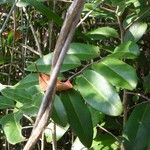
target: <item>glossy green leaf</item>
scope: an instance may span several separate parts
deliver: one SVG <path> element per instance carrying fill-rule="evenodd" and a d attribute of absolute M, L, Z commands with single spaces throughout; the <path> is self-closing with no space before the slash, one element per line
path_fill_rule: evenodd
<path fill-rule="evenodd" d="M 115 48 L 114 52 L 110 55 L 109 56 L 113 58 L 124 59 L 133 59 L 137 57 L 140 53 L 140 52 L 139 48 L 137 44 L 131 41 L 127 41 L 129 42 L 125 42 Z"/>
<path fill-rule="evenodd" d="M 118 38 L 118 36 L 119 36 L 117 31 L 114 29 L 110 27 L 100 27 L 96 29 L 87 33 L 87 36 L 94 40 L 99 40 L 105 38 L 103 37 L 108 37 L 106 38 L 111 37 Z"/>
<path fill-rule="evenodd" d="M 88 44 L 76 43 L 72 43 L 69 48 L 68 53 L 69 54 L 71 54 L 76 56 L 81 60 L 85 60 L 92 59 L 96 57 L 98 57 L 100 52 L 99 53 L 99 48 L 96 46 Z"/>
<path fill-rule="evenodd" d="M 60 99 L 56 94 L 55 97 L 52 113 L 52 118 L 56 124 L 57 123 L 59 125 L 63 126 L 64 128 L 67 124 L 67 116 L 66 111 L 61 100 Z"/>
<path fill-rule="evenodd" d="M 93 65 L 93 69 L 97 72 L 104 76 L 109 82 L 115 86 L 119 87 L 123 89 L 125 88 L 126 89 L 132 90 L 136 88 L 137 82 L 137 76 L 134 68 L 133 68 L 129 65 L 120 60 L 116 59 L 108 58 L 100 62 L 100 63 Z"/>
<path fill-rule="evenodd" d="M 144 79 L 143 86 L 146 93 L 150 93 L 150 74 L 148 74 L 148 75 L 144 77 Z"/>
<path fill-rule="evenodd" d="M 50 72 L 50 69 L 52 61 L 52 53 L 51 53 L 49 54 L 48 54 L 39 59 L 34 63 L 28 66 L 27 69 L 29 71 L 41 72 L 48 73 Z M 73 69 L 81 65 L 80 60 L 75 56 L 67 55 L 65 58 L 65 59 L 62 66 L 61 71 L 62 72 L 69 71 L 67 70 Z"/>
<path fill-rule="evenodd" d="M 15 114 L 10 114 L 6 115 L 0 119 L 0 124 L 1 124 L 5 134 L 8 142 L 11 144 L 15 144 L 23 141 L 24 140 L 26 139 L 22 136 L 21 130 L 22 128 L 20 124 L 20 119 L 22 118 L 22 114 L 14 113 Z"/>
<path fill-rule="evenodd" d="M 60 16 L 52 11 L 52 10 L 45 5 L 41 2 L 38 0 L 31 0 L 33 1 L 29 0 L 21 0 L 22 4 L 27 5 L 28 4 L 32 6 L 39 11 L 45 16 L 46 16 L 49 21 L 53 20 L 56 24 L 60 26 L 62 24 L 62 20 Z"/>
<path fill-rule="evenodd" d="M 140 38 L 141 40 L 142 35 L 143 36 L 147 29 L 147 24 L 145 23 L 140 23 L 142 22 L 139 23 L 137 22 L 135 23 L 129 28 L 125 34 L 124 40 L 127 41 L 131 40 L 129 41 L 134 41 L 137 42 Z"/>
<path fill-rule="evenodd" d="M 14 101 L 4 96 L 0 96 L 0 109 L 12 108 L 16 105 L 14 105 Z"/>
<path fill-rule="evenodd" d="M 92 107 L 99 111 L 109 115 L 116 116 L 120 115 L 122 112 L 122 106 L 119 95 L 117 93 L 114 87 L 101 75 L 96 72 L 91 70 L 87 70 L 87 71 L 83 73 L 84 74 L 78 77 L 77 77 L 76 81 L 78 92 L 79 90 L 81 94 L 87 103 Z"/>
<path fill-rule="evenodd" d="M 125 127 L 123 135 L 124 137 L 124 144 L 127 150 L 148 150 L 147 147 L 148 149 L 150 138 L 150 116 L 149 118 L 150 112 L 150 105 L 148 102 L 147 104 L 143 104 L 136 107 L 130 116 Z"/>
<path fill-rule="evenodd" d="M 15 85 L 15 88 L 21 88 L 19 89 L 23 88 L 26 89 L 24 88 L 28 88 L 35 85 L 38 85 L 39 83 L 38 76 L 40 75 L 33 73 L 32 73 L 28 75 L 20 81 Z"/>
<path fill-rule="evenodd" d="M 30 102 L 32 97 L 26 89 L 18 89 L 10 88 L 6 88 L 2 90 L 1 93 L 6 97 L 13 100 L 18 101 L 22 103 L 25 103 Z"/>
<path fill-rule="evenodd" d="M 46 140 L 49 144 L 50 143 L 53 141 L 52 134 L 54 124 L 52 123 L 50 123 L 47 127 L 44 132 L 45 134 Z M 63 127 L 56 125 L 56 140 L 58 141 L 67 131 L 69 127 L 70 126 Z"/>
<path fill-rule="evenodd" d="M 76 134 L 79 138 L 82 143 L 87 147 L 90 147 L 92 143 L 93 133 L 93 129 L 91 117 L 89 110 L 87 106 L 82 98 L 79 94 L 79 93 L 73 90 L 70 90 L 70 91 L 62 93 L 61 98 L 67 113 L 68 121 L 71 127 Z"/>

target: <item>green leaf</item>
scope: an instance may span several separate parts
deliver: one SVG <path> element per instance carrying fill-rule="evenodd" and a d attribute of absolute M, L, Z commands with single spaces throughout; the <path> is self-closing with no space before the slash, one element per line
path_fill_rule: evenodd
<path fill-rule="evenodd" d="M 105 150 L 118 150 L 119 148 L 119 144 L 116 140 L 115 138 L 110 135 L 104 134 L 99 134 L 93 141 L 92 147 L 88 150 L 102 150 L 100 149 Z"/>
<path fill-rule="evenodd" d="M 33 95 L 31 101 L 27 103 L 26 103 L 21 107 L 20 107 L 19 111 L 20 111 L 25 114 L 32 117 L 32 116 L 36 116 L 38 112 L 42 99 L 44 94 L 42 93 L 37 93 Z"/>
<path fill-rule="evenodd" d="M 33 1 L 29 0 L 21 0 L 22 4 L 23 2 L 25 6 L 26 5 L 28 4 L 32 6 L 39 11 L 45 16 L 46 16 L 49 21 L 53 20 L 57 25 L 61 26 L 62 25 L 62 21 L 61 17 L 57 14 L 55 13 L 41 2 L 38 0 L 31 0 Z"/>
<path fill-rule="evenodd" d="M 28 75 L 20 81 L 15 85 L 15 88 L 21 88 L 19 89 L 23 88 L 26 89 L 24 88 L 28 88 L 35 85 L 38 85 L 39 83 L 38 76 L 40 75 L 33 73 L 32 73 Z"/>
<path fill-rule="evenodd" d="M 94 128 L 98 123 L 102 123 L 104 119 L 105 115 L 102 113 L 89 106 L 89 109 L 91 114 L 93 126 Z"/>
<path fill-rule="evenodd" d="M 146 93 L 150 93 L 150 74 L 148 74 L 148 75 L 144 77 L 144 79 L 143 86 Z"/>
<path fill-rule="evenodd" d="M 87 36 L 94 40 L 99 40 L 105 38 L 103 37 L 108 37 L 106 38 L 111 37 L 118 38 L 119 37 L 118 32 L 114 29 L 110 27 L 100 27 L 96 29 L 87 33 Z"/>
<path fill-rule="evenodd" d="M 99 111 L 109 115 L 116 116 L 120 115 L 122 112 L 122 106 L 119 95 L 117 93 L 114 87 L 101 75 L 91 70 L 87 70 L 87 71 L 83 73 L 84 74 L 76 78 L 77 89 L 78 89 L 85 100 L 89 105 Z"/>
<path fill-rule="evenodd" d="M 0 124 L 1 124 L 5 134 L 8 142 L 11 144 L 15 144 L 23 141 L 24 140 L 26 139 L 22 136 L 21 129 L 22 129 L 20 123 L 20 119 L 22 118 L 22 114 L 14 113 L 15 114 L 10 114 L 6 115 L 0 119 Z"/>
<path fill-rule="evenodd" d="M 26 89 L 27 93 L 31 95 L 32 96 L 38 93 L 42 92 L 42 93 L 44 92 L 40 90 L 42 89 L 38 86 L 40 85 L 34 85 Z"/>
<path fill-rule="evenodd" d="M 96 46 L 87 44 L 77 43 L 72 43 L 70 46 L 69 51 L 68 49 L 68 54 L 71 54 L 76 56 L 81 60 L 85 60 L 92 59 L 96 57 L 98 57 L 100 52 L 99 53 L 99 48 Z"/>
<path fill-rule="evenodd" d="M 90 147 L 92 143 L 93 133 L 93 129 L 91 117 L 89 110 L 87 106 L 84 102 L 84 101 L 81 96 L 80 96 L 78 92 L 71 90 L 67 92 L 63 92 L 61 96 L 62 101 L 66 110 L 68 118 L 68 121 L 71 127 L 77 135 L 82 143 L 87 147 Z"/>
<path fill-rule="evenodd" d="M 125 88 L 126 89 L 132 90 L 136 88 L 137 82 L 137 76 L 134 68 L 133 68 L 129 65 L 120 60 L 116 59 L 107 58 L 100 62 L 100 63 L 93 65 L 94 70 L 104 76 L 109 82 L 115 86 L 119 87 L 123 89 Z"/>
<path fill-rule="evenodd" d="M 130 116 L 125 127 L 123 135 L 124 137 L 124 144 L 126 149 L 129 150 L 146 150 L 148 148 L 150 139 L 150 116 L 149 118 L 150 112 L 150 105 L 148 102 L 147 104 L 143 104 L 136 107 Z"/>
<path fill-rule="evenodd" d="M 61 100 L 60 99 L 56 94 L 55 97 L 52 113 L 52 118 L 54 121 L 56 123 L 64 127 L 67 125 L 67 116 L 66 111 Z"/>
<path fill-rule="evenodd" d="M 7 40 L 7 44 L 10 46 L 12 44 L 14 37 L 14 33 L 15 32 L 11 31 L 8 33 Z"/>
<path fill-rule="evenodd" d="M 137 44 L 131 41 L 126 41 L 128 42 L 125 42 L 115 48 L 114 52 L 110 55 L 109 56 L 113 58 L 124 59 L 133 59 L 137 57 L 140 53 L 140 52 L 139 48 Z"/>
<path fill-rule="evenodd" d="M 46 140 L 49 144 L 50 143 L 53 141 L 52 135 L 53 137 L 52 133 L 54 124 L 52 123 L 50 123 L 47 127 L 44 132 L 45 134 Z M 69 127 L 70 126 L 63 127 L 56 125 L 56 140 L 58 141 L 67 131 Z"/>
<path fill-rule="evenodd" d="M 10 88 L 6 88 L 2 90 L 1 93 L 6 97 L 13 100 L 18 101 L 22 103 L 25 103 L 30 102 L 32 97 L 29 92 L 28 93 L 26 89 L 18 89 Z"/>
<path fill-rule="evenodd" d="M 140 38 L 141 40 L 142 35 L 143 36 L 147 29 L 147 24 L 145 23 L 140 23 L 142 22 L 139 23 L 137 22 L 135 23 L 129 28 L 125 34 L 124 40 L 127 41 L 131 40 L 129 41 L 134 41 L 137 42 Z"/>
<path fill-rule="evenodd" d="M 50 71 L 52 60 L 52 58 L 53 54 L 51 53 L 48 54 L 39 59 L 34 63 L 28 66 L 27 69 L 29 71 L 33 71 L 37 72 L 38 70 L 38 72 L 49 73 Z M 80 61 L 77 57 L 69 55 L 68 54 L 65 58 L 65 59 L 62 66 L 61 71 L 62 72 L 69 71 L 67 70 L 73 69 L 81 65 Z"/>
<path fill-rule="evenodd" d="M 82 144 L 79 140 L 80 139 L 76 138 L 72 146 L 71 150 L 118 150 L 119 148 L 119 144 L 116 140 L 116 138 L 115 140 L 112 136 L 105 134 L 99 134 L 101 135 L 97 135 L 97 136 L 93 141 L 91 148 L 88 149 L 83 145 Z"/>
<path fill-rule="evenodd" d="M 16 105 L 14 105 L 14 101 L 6 97 L 2 96 L 0 96 L 0 109 L 12 108 Z"/>

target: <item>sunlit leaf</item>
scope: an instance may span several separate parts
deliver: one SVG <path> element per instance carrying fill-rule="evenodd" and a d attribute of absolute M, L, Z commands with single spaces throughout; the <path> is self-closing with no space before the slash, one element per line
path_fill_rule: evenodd
<path fill-rule="evenodd" d="M 96 29 L 87 33 L 87 36 L 94 40 L 99 40 L 105 38 L 103 37 L 108 37 L 106 38 L 111 37 L 118 38 L 118 36 L 119 36 L 117 31 L 114 29 L 110 27 L 100 27 Z"/>
<path fill-rule="evenodd" d="M 69 54 L 71 54 L 76 56 L 81 60 L 85 60 L 92 59 L 96 57 L 98 57 L 100 52 L 99 53 L 99 48 L 96 46 L 87 44 L 79 43 L 72 43 L 69 48 L 68 53 Z"/>
<path fill-rule="evenodd" d="M 131 41 L 127 41 L 129 42 L 125 42 L 115 48 L 114 52 L 110 55 L 109 56 L 113 58 L 126 59 L 133 59 L 137 57 L 140 53 L 140 52 L 139 48 L 137 44 Z"/>
<path fill-rule="evenodd" d="M 137 42 L 140 38 L 141 40 L 142 35 L 143 36 L 147 29 L 147 24 L 145 23 L 139 23 L 137 22 L 135 23 L 129 28 L 125 34 L 124 40 L 127 41 L 131 40 L 129 41 L 134 41 Z"/>
<path fill-rule="evenodd" d="M 27 69 L 29 71 L 41 72 L 45 73 L 49 73 L 50 71 L 50 69 L 52 61 L 52 53 L 48 54 L 39 59 L 34 63 L 28 66 Z M 77 67 L 81 65 L 80 61 L 77 57 L 69 55 L 66 56 L 61 69 L 61 72 L 64 72 Z"/>
<path fill-rule="evenodd" d="M 54 133 L 52 133 L 54 124 L 52 123 L 50 123 L 47 127 L 44 132 L 45 134 L 46 140 L 49 144 L 50 143 L 53 141 L 52 135 L 53 136 L 52 134 Z M 67 131 L 69 127 L 70 126 L 63 127 L 56 125 L 56 140 L 58 141 Z"/>
<path fill-rule="evenodd" d="M 26 139 L 22 136 L 21 130 L 22 128 L 20 124 L 20 119 L 22 118 L 22 114 L 14 113 L 15 114 L 10 114 L 6 115 L 0 119 L 0 124 L 1 124 L 7 139 L 7 140 L 10 144 L 14 144 L 22 142 L 22 141 Z"/>
<path fill-rule="evenodd" d="M 118 150 L 119 146 L 119 144 L 112 136 L 105 134 L 101 134 L 97 136 L 93 141 L 91 148 L 87 149 L 79 140 L 80 139 L 76 138 L 71 148 L 71 150 L 102 150 L 100 149 L 105 150 Z"/>
<path fill-rule="evenodd" d="M 122 112 L 122 106 L 119 95 L 117 93 L 114 87 L 101 75 L 96 72 L 91 70 L 87 70 L 87 71 L 83 73 L 84 74 L 76 78 L 77 89 L 78 89 L 85 100 L 89 105 L 99 111 L 109 115 L 116 116 L 120 115 Z"/>
<path fill-rule="evenodd" d="M 118 140 L 117 142 L 115 138 L 110 135 L 106 134 L 99 134 L 93 141 L 91 148 L 88 150 L 102 150 L 100 149 L 107 150 L 118 150 L 120 145 L 119 144 Z"/>
<path fill-rule="evenodd" d="M 136 88 L 137 82 L 137 76 L 134 68 L 133 68 L 129 65 L 120 60 L 116 59 L 108 58 L 100 62 L 100 63 L 93 65 L 94 70 L 102 75 L 111 83 L 115 86 L 119 86 L 118 87 L 127 89 L 132 90 Z"/>

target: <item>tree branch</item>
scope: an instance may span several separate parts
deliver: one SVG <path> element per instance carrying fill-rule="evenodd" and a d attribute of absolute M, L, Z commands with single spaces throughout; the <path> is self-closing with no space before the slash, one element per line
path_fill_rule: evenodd
<path fill-rule="evenodd" d="M 55 94 L 55 85 L 56 87 L 57 76 L 59 72 L 65 56 L 68 49 L 70 43 L 72 39 L 75 29 L 76 26 L 79 20 L 82 9 L 83 8 L 84 0 L 74 0 L 70 7 L 69 8 L 67 13 L 66 18 L 63 25 L 58 39 L 56 43 L 53 59 L 53 63 L 52 67 L 51 76 L 48 86 L 48 88 L 45 94 L 41 104 L 40 109 L 38 113 L 36 121 L 31 135 L 23 150 L 30 150 L 36 143 L 45 127 L 47 123 L 48 118 L 52 111 L 52 107 L 54 99 L 53 98 Z"/>

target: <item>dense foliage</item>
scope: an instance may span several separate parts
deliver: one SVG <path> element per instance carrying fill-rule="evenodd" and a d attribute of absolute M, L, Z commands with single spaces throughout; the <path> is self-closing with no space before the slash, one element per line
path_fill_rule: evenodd
<path fill-rule="evenodd" d="M 150 150 L 150 97 L 150 59 L 149 28 L 150 0 L 86 0 L 81 18 L 59 74 L 58 80 L 63 82 L 68 80 L 72 83 L 73 88 L 56 92 L 52 115 L 44 132 L 40 140 L 37 144 L 36 149 L 40 149 L 40 146 L 49 150 L 57 139 L 57 145 L 58 149 L 70 149 L 74 150 L 87 149 L 96 150 L 103 149 L 118 150 L 116 149 L 137 150 Z M 1 116 L 0 120 L 1 128 L 1 143 L 0 147 L 5 147 L 7 149 L 13 149 L 17 148 L 22 149 L 29 136 L 39 109 L 44 92 L 39 85 L 39 77 L 41 73 L 45 74 L 49 74 L 52 61 L 54 47 L 68 7 L 72 1 L 64 0 L 60 1 L 30 0 L 19 0 L 18 2 L 10 0 L 0 0 L 0 7 L 1 26 L 0 35 L 0 102 Z M 55 140 L 53 132 L 57 132 Z M 56 131 L 54 129 L 55 123 L 56 125 Z"/>

